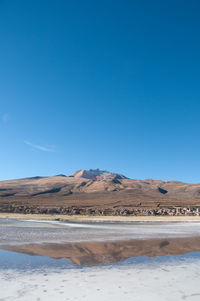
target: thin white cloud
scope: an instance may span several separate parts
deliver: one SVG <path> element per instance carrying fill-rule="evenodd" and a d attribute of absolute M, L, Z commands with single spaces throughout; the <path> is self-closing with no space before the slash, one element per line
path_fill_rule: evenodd
<path fill-rule="evenodd" d="M 9 117 L 10 116 L 6 113 L 2 115 L 2 120 L 3 122 L 7 122 Z"/>
<path fill-rule="evenodd" d="M 26 140 L 23 142 L 27 145 L 32 147 L 33 148 L 37 149 L 41 151 L 48 152 L 55 152 L 55 150 L 51 148 L 42 146 L 40 145 L 34 144 Z"/>

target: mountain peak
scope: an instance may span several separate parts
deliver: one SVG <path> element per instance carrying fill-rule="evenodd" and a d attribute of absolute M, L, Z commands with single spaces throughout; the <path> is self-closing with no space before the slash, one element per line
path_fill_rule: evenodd
<path fill-rule="evenodd" d="M 124 175 L 110 172 L 108 171 L 97 169 L 91 169 L 87 170 L 81 169 L 70 175 L 70 177 L 79 178 L 84 178 L 93 180 L 98 181 L 107 181 L 117 179 L 128 179 Z"/>

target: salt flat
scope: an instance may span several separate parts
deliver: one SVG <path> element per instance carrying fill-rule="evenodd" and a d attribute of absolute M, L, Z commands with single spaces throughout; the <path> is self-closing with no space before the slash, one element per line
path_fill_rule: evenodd
<path fill-rule="evenodd" d="M 83 241 L 93 241 L 118 240 L 143 239 L 173 237 L 198 236 L 200 235 L 200 222 L 180 222 L 176 223 L 170 222 L 142 222 L 140 223 L 136 222 L 130 223 L 122 222 L 118 223 L 114 222 L 88 223 L 63 222 L 55 221 L 38 221 L 6 219 L 0 219 L 0 244 L 14 244 L 12 245 L 30 243 L 59 243 Z"/>
<path fill-rule="evenodd" d="M 29 301 L 52 300 L 84 300 L 91 301 L 95 299 L 100 301 L 115 300 L 157 301 L 200 300 L 200 290 L 199 286 L 200 272 L 199 268 L 200 262 L 200 257 L 199 253 L 193 254 L 188 254 L 190 255 L 159 257 L 151 259 L 145 258 L 134 259 L 128 260 L 119 265 L 103 267 L 87 268 L 78 268 L 69 267 L 65 269 L 52 267 L 44 268 L 41 264 L 40 268 L 25 270 L 15 269 L 0 270 L 0 300 L 10 301 L 15 300 Z"/>

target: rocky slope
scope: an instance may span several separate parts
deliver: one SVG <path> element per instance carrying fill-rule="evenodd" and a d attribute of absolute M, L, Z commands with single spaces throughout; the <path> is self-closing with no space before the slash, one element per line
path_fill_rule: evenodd
<path fill-rule="evenodd" d="M 87 170 L 81 169 L 77 171 L 73 174 L 69 176 L 72 177 L 79 178 L 83 178 L 90 179 L 96 181 L 105 181 L 121 179 L 126 179 L 128 178 L 121 174 L 112 173 L 104 170 L 94 169 Z"/>

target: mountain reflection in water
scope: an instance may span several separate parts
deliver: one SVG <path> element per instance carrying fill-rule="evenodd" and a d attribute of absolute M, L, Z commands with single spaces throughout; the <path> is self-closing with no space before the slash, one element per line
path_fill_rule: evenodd
<path fill-rule="evenodd" d="M 118 241 L 88 242 L 65 243 L 31 244 L 13 246 L 11 245 L 4 245 L 0 247 L 1 249 L 32 255 L 45 256 L 56 259 L 64 258 L 68 260 L 76 266 L 92 266 L 105 265 L 124 261 L 124 260 L 132 257 L 143 256 L 154 257 L 159 256 L 184 254 L 190 252 L 196 252 L 200 251 L 200 237 L 183 237 L 181 238 L 151 239 L 147 239 Z"/>

